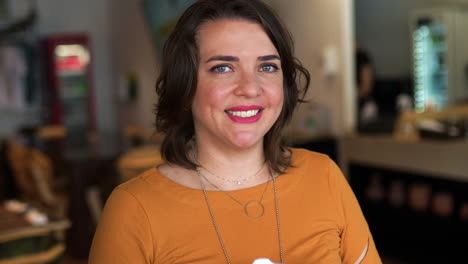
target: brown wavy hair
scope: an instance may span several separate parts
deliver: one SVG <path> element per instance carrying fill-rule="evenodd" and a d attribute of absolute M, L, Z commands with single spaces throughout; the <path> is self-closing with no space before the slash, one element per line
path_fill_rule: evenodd
<path fill-rule="evenodd" d="M 191 107 L 197 84 L 197 78 L 199 62 L 199 51 L 197 43 L 197 34 L 200 27 L 206 22 L 224 19 L 238 19 L 250 21 L 261 25 L 279 53 L 283 75 L 284 104 L 279 117 L 264 137 L 264 152 L 266 161 L 272 170 L 280 173 L 290 166 L 290 156 L 282 137 L 282 130 L 290 120 L 297 104 L 303 102 L 310 82 L 310 74 L 294 56 L 293 41 L 289 32 L 282 24 L 275 13 L 265 4 L 259 0 L 199 0 L 187 9 L 180 18 L 165 44 L 163 49 L 162 68 L 160 75 L 156 83 L 156 92 L 158 96 L 158 101 L 155 106 L 155 124 L 157 131 L 165 134 L 161 149 L 162 157 L 168 162 L 176 164 L 189 169 L 194 169 L 199 165 L 189 158 L 189 143 L 195 134 Z"/>

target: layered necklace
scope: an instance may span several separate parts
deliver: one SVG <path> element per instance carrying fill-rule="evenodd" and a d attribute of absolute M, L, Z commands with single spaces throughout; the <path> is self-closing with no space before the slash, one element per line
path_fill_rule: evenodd
<path fill-rule="evenodd" d="M 236 185 L 241 185 L 241 184 L 254 178 L 262 171 L 265 166 L 266 162 L 264 162 L 260 168 L 256 173 L 252 175 L 247 177 L 243 177 L 238 179 L 233 180 L 218 176 L 218 175 L 213 173 L 209 170 L 207 168 L 203 167 L 202 168 L 210 174 L 223 181 L 238 184 Z M 222 190 L 217 187 L 207 179 L 204 176 L 203 178 L 211 184 L 218 189 L 222 191 Z"/>
<path fill-rule="evenodd" d="M 209 211 L 211 219 L 221 247 L 226 260 L 226 264 L 232 264 L 226 248 L 217 224 L 216 220 L 206 189 L 205 185 L 203 181 L 204 180 L 214 186 L 217 190 L 221 191 L 244 208 L 244 213 L 249 217 L 253 219 L 258 219 L 264 216 L 264 207 L 262 202 L 270 181 L 269 179 L 261 196 L 259 200 L 252 200 L 246 203 L 241 202 L 226 191 L 225 191 L 218 187 L 207 179 L 197 168 L 196 172 L 199 178 L 200 184 L 203 192 L 207 207 Z M 284 260 L 282 243 L 282 239 L 279 213 L 278 197 L 276 179 L 271 170 L 269 176 L 273 181 L 275 208 L 277 229 L 279 249 L 280 253 L 280 261 L 284 264 Z M 261 209 L 259 214 L 254 214 L 248 209 L 253 207 L 251 206 L 257 206 Z M 260 172 L 263 167 L 260 170 L 256 175 Z"/>

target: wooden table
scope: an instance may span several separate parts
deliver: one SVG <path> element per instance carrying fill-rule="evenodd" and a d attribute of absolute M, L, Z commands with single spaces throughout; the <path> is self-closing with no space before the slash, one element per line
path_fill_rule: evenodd
<path fill-rule="evenodd" d="M 21 263 L 47 263 L 57 259 L 63 254 L 65 247 L 59 240 L 51 239 L 55 232 L 62 231 L 70 226 L 70 222 L 66 219 L 48 218 L 51 220 L 47 223 L 42 225 L 32 225 L 25 219 L 23 215 L 6 211 L 1 205 L 0 208 L 0 264 Z M 36 242 L 41 239 L 40 243 Z"/>

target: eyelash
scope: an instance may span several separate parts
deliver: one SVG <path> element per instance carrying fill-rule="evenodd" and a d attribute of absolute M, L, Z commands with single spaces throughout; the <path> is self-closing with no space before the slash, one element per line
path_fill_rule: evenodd
<path fill-rule="evenodd" d="M 220 73 L 224 73 L 228 71 L 219 71 L 220 68 L 228 68 L 232 70 L 232 68 L 228 65 L 217 65 L 213 67 L 210 70 L 210 72 Z"/>
<path fill-rule="evenodd" d="M 225 73 L 229 71 L 221 71 L 218 69 L 223 68 L 228 68 L 231 70 L 232 70 L 231 66 L 227 65 L 216 65 L 210 69 L 210 72 L 221 73 Z M 266 70 L 268 71 L 260 70 L 263 72 L 275 72 L 279 70 L 279 67 L 274 64 L 265 64 L 260 66 L 260 69 L 262 69 L 266 67 L 270 67 L 274 68 L 270 71 Z"/>
<path fill-rule="evenodd" d="M 275 72 L 279 70 L 279 67 L 274 64 L 265 64 L 260 66 L 261 69 L 265 67 L 271 67 L 274 69 L 270 71 L 264 71 L 267 72 Z"/>

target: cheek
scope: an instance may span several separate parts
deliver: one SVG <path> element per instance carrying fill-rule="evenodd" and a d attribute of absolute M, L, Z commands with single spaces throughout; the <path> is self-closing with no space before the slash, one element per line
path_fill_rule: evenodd
<path fill-rule="evenodd" d="M 279 112 L 280 111 L 281 111 L 284 101 L 284 95 L 283 88 L 282 84 L 280 85 L 276 85 L 276 87 L 270 91 L 270 97 L 269 95 L 270 103 L 270 104 L 277 107 Z"/>
<path fill-rule="evenodd" d="M 275 122 L 277 121 L 280 116 L 284 106 L 284 94 L 282 84 L 281 87 L 277 90 L 272 99 L 272 102 L 275 106 Z"/>
<path fill-rule="evenodd" d="M 197 88 L 194 100 L 193 107 L 199 108 L 197 110 L 203 109 L 222 108 L 226 97 L 226 91 L 220 85 L 215 82 L 211 81 L 207 81 L 203 82 L 200 82 Z"/>
<path fill-rule="evenodd" d="M 282 85 L 278 90 L 280 90 L 277 93 L 277 99 L 281 105 L 283 104 L 284 100 L 284 93 Z"/>
<path fill-rule="evenodd" d="M 277 107 L 276 111 L 277 117 L 277 119 L 282 111 L 284 104 L 284 98 L 283 93 L 280 93 L 276 98 L 276 109 Z"/>

